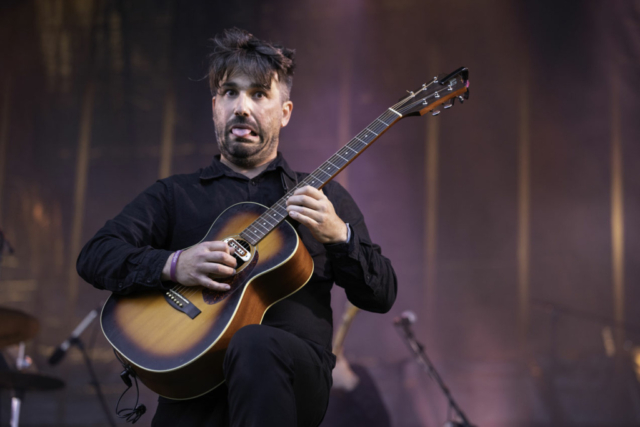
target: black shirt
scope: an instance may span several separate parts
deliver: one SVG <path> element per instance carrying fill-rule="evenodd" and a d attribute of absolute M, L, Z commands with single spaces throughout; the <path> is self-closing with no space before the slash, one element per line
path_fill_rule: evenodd
<path fill-rule="evenodd" d="M 176 175 L 158 181 L 133 200 L 113 219 L 108 221 L 85 246 L 78 257 L 77 270 L 81 277 L 98 288 L 122 294 L 152 288 L 172 286 L 171 282 L 161 283 L 161 273 L 168 257 L 176 250 L 191 246 L 201 241 L 217 217 L 228 207 L 236 203 L 249 201 L 271 206 L 284 195 L 287 182 L 300 181 L 307 174 L 293 172 L 279 152 L 277 158 L 259 175 L 251 179 L 228 168 L 216 157 L 210 166 L 191 174 Z M 277 303 L 268 310 L 262 323 L 280 328 L 330 349 L 332 334 L 331 288 L 334 282 L 345 289 L 349 301 L 361 309 L 376 312 L 387 312 L 396 298 L 396 277 L 389 260 L 381 255 L 379 246 L 372 244 L 361 212 L 347 191 L 335 181 L 331 181 L 322 190 L 333 204 L 338 216 L 351 226 L 351 240 L 347 243 L 324 245 L 316 241 L 306 227 L 289 218 L 289 222 L 295 227 L 314 261 L 314 272 L 308 284 L 293 295 Z"/>

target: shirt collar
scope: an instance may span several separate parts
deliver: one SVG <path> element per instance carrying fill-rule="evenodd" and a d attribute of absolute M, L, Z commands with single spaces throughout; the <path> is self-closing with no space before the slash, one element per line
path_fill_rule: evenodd
<path fill-rule="evenodd" d="M 202 180 L 209 180 L 218 178 L 224 175 L 236 177 L 240 176 L 245 177 L 235 172 L 225 165 L 220 160 L 220 154 L 214 156 L 212 163 L 207 167 L 202 169 L 199 178 Z M 277 152 L 277 156 L 267 167 L 261 174 L 278 169 L 285 173 L 289 178 L 295 181 L 296 179 L 296 174 L 289 166 L 280 152 Z"/>

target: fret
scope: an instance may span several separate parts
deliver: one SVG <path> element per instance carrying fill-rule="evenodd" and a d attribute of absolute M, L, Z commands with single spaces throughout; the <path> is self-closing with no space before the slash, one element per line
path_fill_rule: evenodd
<path fill-rule="evenodd" d="M 316 177 L 312 178 L 314 179 L 309 179 L 308 185 L 310 185 L 317 188 L 319 187 L 319 185 L 317 186 L 314 184 L 324 184 L 324 181 L 321 180 Z M 305 181 L 307 181 L 306 178 Z"/>
<path fill-rule="evenodd" d="M 262 214 L 259 218 L 259 220 L 261 220 L 265 223 L 267 223 L 273 228 L 277 223 L 274 224 L 268 215 Z"/>
<path fill-rule="evenodd" d="M 321 181 L 323 181 L 325 180 L 321 177 L 316 175 L 316 172 L 321 172 L 325 174 L 327 174 L 326 173 L 319 169 L 317 169 L 308 176 L 312 177 L 311 176 Z"/>
<path fill-rule="evenodd" d="M 254 221 L 254 222 L 251 226 L 255 228 L 255 226 L 258 226 L 262 228 L 266 231 L 265 235 L 269 233 L 271 230 L 269 228 L 265 227 L 258 222 L 256 221 Z M 258 231 L 260 231 L 259 229 Z"/>
<path fill-rule="evenodd" d="M 261 235 L 261 238 L 265 236 L 268 232 L 268 230 L 266 233 L 258 228 L 255 223 L 253 224 L 251 224 L 251 226 L 253 229 L 255 234 L 257 235 Z"/>
<path fill-rule="evenodd" d="M 335 154 L 338 156 L 348 162 L 348 159 L 344 157 L 339 155 L 340 154 Z"/>
<path fill-rule="evenodd" d="M 264 237 L 265 236 L 261 236 L 251 227 L 253 226 L 249 226 L 246 230 L 259 237 L 260 238 Z"/>
<path fill-rule="evenodd" d="M 358 152 L 354 150 L 350 147 L 347 145 L 349 144 L 345 145 L 345 152 L 347 148 L 348 149 L 353 152 L 357 154 L 358 154 Z M 347 155 L 346 152 L 345 155 Z"/>
<path fill-rule="evenodd" d="M 389 110 L 400 117 L 402 117 L 402 114 L 401 114 L 392 108 L 389 108 Z"/>
<path fill-rule="evenodd" d="M 283 219 L 287 217 L 288 215 L 288 213 L 286 209 L 286 205 L 282 205 L 284 206 L 277 206 L 277 208 L 281 211 L 278 211 L 278 213 L 282 218 L 280 219 Z M 287 202 L 282 202 L 285 203 Z"/>
<path fill-rule="evenodd" d="M 320 169 L 317 169 L 317 171 L 319 171 L 326 175 L 330 178 L 331 176 L 332 175 Z"/>
<path fill-rule="evenodd" d="M 351 141 L 355 141 L 356 140 L 360 142 L 366 146 L 367 144 L 368 143 L 364 141 L 357 136 Z"/>
<path fill-rule="evenodd" d="M 382 123 L 386 126 L 388 126 L 390 125 L 379 118 L 374 119 Z"/>
<path fill-rule="evenodd" d="M 328 161 L 324 163 L 328 163 L 335 167 L 339 169 L 340 167 L 336 165 L 329 160 L 326 160 Z"/>
<path fill-rule="evenodd" d="M 368 130 L 377 136 L 379 135 L 379 134 L 375 132 L 368 127 L 367 126 L 367 130 Z"/>
<path fill-rule="evenodd" d="M 335 154 L 329 159 L 333 162 L 333 164 L 337 165 L 338 168 L 341 168 L 348 163 L 348 160 L 342 158 L 342 161 L 339 155 Z M 343 161 L 344 159 L 344 163 Z"/>
<path fill-rule="evenodd" d="M 349 148 L 346 146 L 345 146 L 338 152 L 343 156 L 349 160 L 349 161 L 356 157 L 351 152 L 354 150 L 350 148 Z"/>
<path fill-rule="evenodd" d="M 356 153 L 356 157 L 359 153 L 359 149 L 354 145 L 359 142 L 355 137 L 345 146 L 347 147 Z"/>
<path fill-rule="evenodd" d="M 282 215 L 282 214 L 276 211 L 272 208 L 270 211 L 272 217 L 273 217 L 277 218 L 279 214 L 281 217 Z M 283 219 L 284 218 L 280 218 L 279 220 Z"/>

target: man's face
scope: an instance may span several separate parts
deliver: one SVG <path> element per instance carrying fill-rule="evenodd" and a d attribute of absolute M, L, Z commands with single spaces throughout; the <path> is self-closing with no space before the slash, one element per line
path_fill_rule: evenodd
<path fill-rule="evenodd" d="M 293 105 L 290 101 L 282 102 L 282 84 L 278 83 L 275 78 L 271 80 L 270 87 L 264 87 L 245 74 L 236 73 L 226 78 L 221 84 L 217 94 L 212 101 L 213 117 L 218 144 L 222 157 L 239 167 L 250 168 L 260 166 L 276 157 L 280 129 L 288 123 Z"/>

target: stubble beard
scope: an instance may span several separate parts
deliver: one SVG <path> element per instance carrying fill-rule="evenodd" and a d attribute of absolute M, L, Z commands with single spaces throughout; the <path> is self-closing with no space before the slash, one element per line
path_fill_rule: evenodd
<path fill-rule="evenodd" d="M 215 128 L 218 147 L 223 157 L 239 167 L 246 168 L 252 168 L 263 164 L 276 152 L 279 140 L 278 131 L 272 132 L 268 132 L 260 126 L 256 129 L 259 139 L 257 142 L 233 135 L 230 131 L 231 126 L 227 122 L 220 125 L 216 120 Z M 244 122 L 236 119 L 231 124 L 239 124 Z"/>
<path fill-rule="evenodd" d="M 273 137 L 269 138 L 263 142 L 263 136 L 259 134 L 260 138 L 260 142 L 255 142 L 242 138 L 236 138 L 232 140 L 233 135 L 228 133 L 221 138 L 219 134 L 217 135 L 219 149 L 223 157 L 240 167 L 245 168 L 251 168 L 256 167 L 264 163 L 272 154 L 276 149 L 278 142 L 278 137 Z"/>

